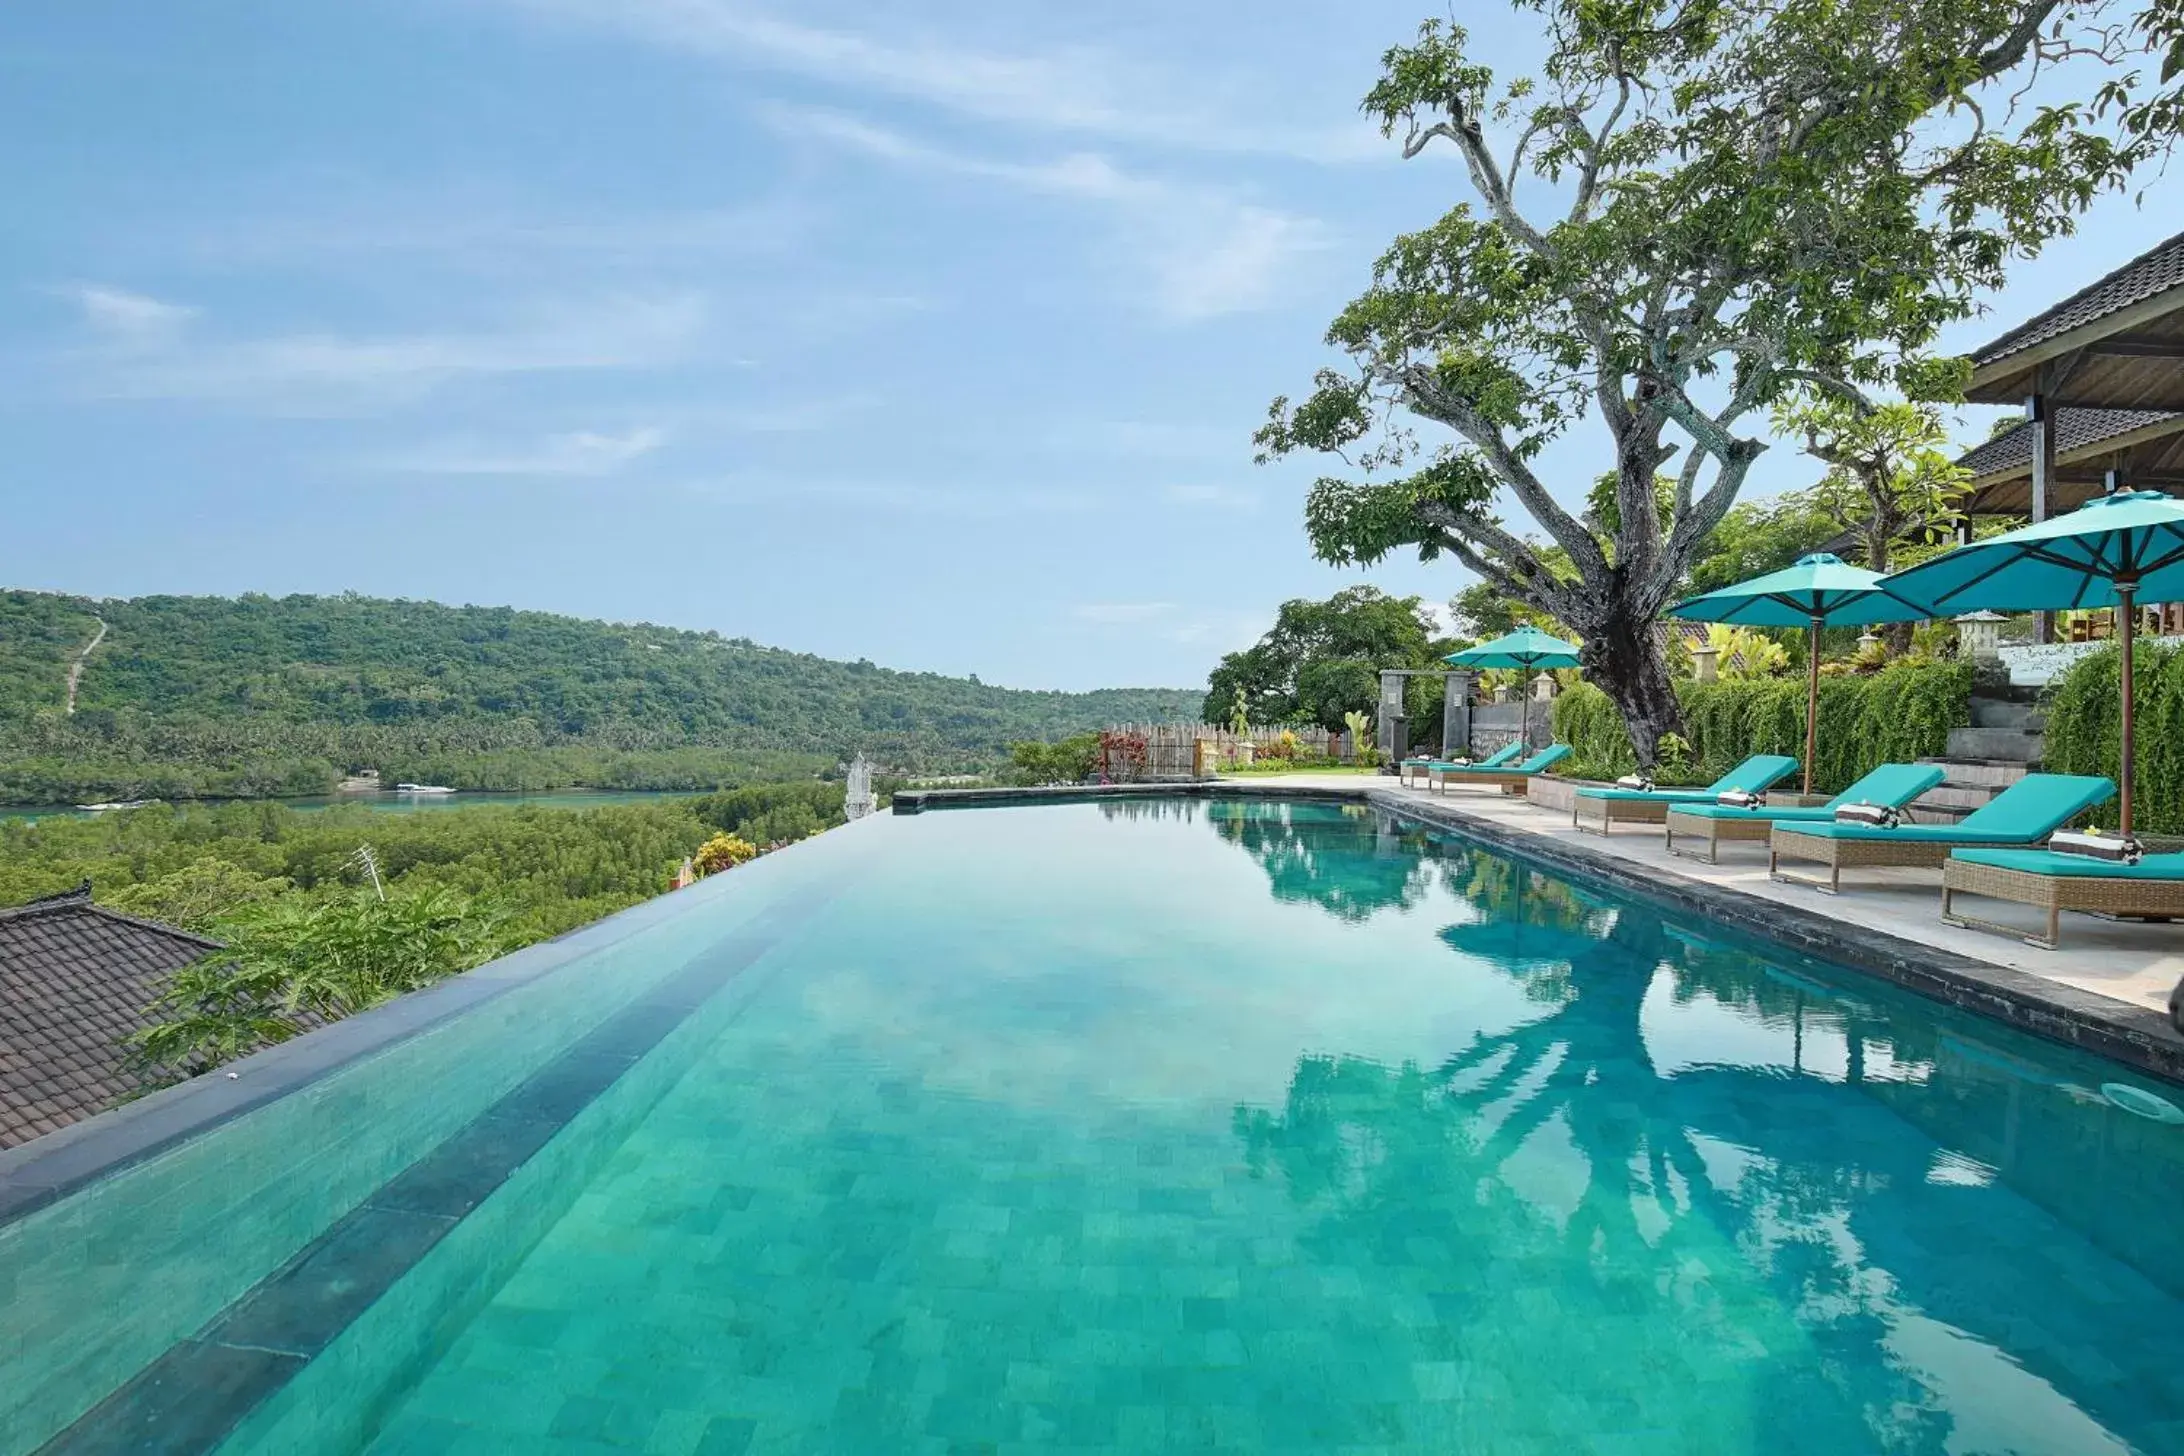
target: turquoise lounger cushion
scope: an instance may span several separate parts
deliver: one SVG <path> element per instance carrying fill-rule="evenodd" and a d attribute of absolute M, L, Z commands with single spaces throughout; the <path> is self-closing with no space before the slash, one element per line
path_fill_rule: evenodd
<path fill-rule="evenodd" d="M 1918 840 L 2001 845 L 2026 845 L 2042 840 L 2080 813 L 2115 796 L 2115 785 L 2105 777 L 2043 774 L 2029 774 L 1956 825 L 1908 824 L 1891 829 L 1870 825 L 1833 822 L 1784 826 L 1789 833 L 1829 838 Z"/>
<path fill-rule="evenodd" d="M 1686 803 L 1693 805 L 1712 803 L 1718 795 L 1711 789 L 1665 789 L 1645 790 L 1615 787 L 1589 787 L 1579 790 L 1580 797 L 1599 800 L 1636 800 L 1640 801 Z"/>
<path fill-rule="evenodd" d="M 1816 822 L 1832 820 L 1833 809 L 1825 806 L 1769 806 L 1753 809 L 1708 802 L 1695 803 L 1678 803 L 1674 812 L 1683 816 L 1710 819 L 1754 819 L 1771 822 Z M 1637 797 L 1659 797 L 1641 795 Z"/>
<path fill-rule="evenodd" d="M 1705 818 L 1755 818 L 1776 822 L 1831 821 L 1837 806 L 1861 802 L 1902 807 L 1941 782 L 1946 774 L 1941 766 L 1928 764 L 1886 764 L 1874 769 L 1822 806 L 1769 806 L 1756 810 L 1712 803 L 1679 806 L 1678 813 Z"/>
<path fill-rule="evenodd" d="M 1580 796 L 1593 799 L 1660 801 L 1690 803 L 1713 801 L 1723 792 L 1762 792 L 1798 769 L 1796 759 L 1778 755 L 1753 755 L 1710 786 L 1702 789 L 1666 789 L 1644 790 L 1607 787 L 1581 789 Z"/>
<path fill-rule="evenodd" d="M 1728 792 L 1761 792 L 1797 771 L 1799 765 L 1797 759 L 1781 755 L 1754 755 L 1711 785 L 1706 792 L 1712 795 Z"/>
<path fill-rule="evenodd" d="M 1489 772 L 1510 775 L 1536 775 L 1568 755 L 1572 750 L 1569 744 L 1555 744 L 1519 764 L 1505 764 L 1497 767 L 1484 764 L 1451 768 L 1449 772 L 1457 774 Z"/>
<path fill-rule="evenodd" d="M 1445 761 L 1435 760 L 1430 766 L 1433 770 L 1449 772 L 1493 770 L 1510 765 L 1523 753 L 1527 746 L 1521 741 L 1513 741 L 1483 760 L 1470 764 L 1461 764 Z"/>
<path fill-rule="evenodd" d="M 1977 864 L 2056 877 L 2163 881 L 2184 880 L 2184 853 L 2146 854 L 2137 865 L 2103 861 L 2091 857 L 2043 850 L 1973 848 L 1956 851 L 1951 858 Z"/>
<path fill-rule="evenodd" d="M 1883 764 L 1870 771 L 1829 801 L 1826 807 L 1832 813 L 1833 809 L 1849 804 L 1864 803 L 1902 807 L 1941 783 L 1945 776 L 1944 767 L 1933 764 Z"/>
<path fill-rule="evenodd" d="M 2046 838 L 2047 831 L 2023 832 L 1971 829 L 1968 820 L 1954 825 L 1909 823 L 1890 829 L 1880 826 L 1830 821 L 1784 826 L 1794 833 L 1832 839 L 1872 839 L 2006 845 L 2020 845 Z"/>

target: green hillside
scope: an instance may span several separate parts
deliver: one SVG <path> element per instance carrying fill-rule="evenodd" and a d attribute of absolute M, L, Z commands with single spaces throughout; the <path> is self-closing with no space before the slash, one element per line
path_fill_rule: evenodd
<path fill-rule="evenodd" d="M 612 787 L 707 788 L 756 778 L 806 775 L 859 749 L 887 767 L 923 773 L 977 768 L 998 761 L 1010 740 L 1059 736 L 1120 721 L 1166 718 L 1197 707 L 1196 691 L 1120 689 L 1078 694 L 1000 689 L 969 680 L 823 659 L 705 633 L 590 621 L 544 613 L 358 597 L 153 597 L 104 601 L 14 590 L 0 593 L 0 801 L 49 802 L 84 798 L 323 792 L 343 770 L 376 767 L 383 776 L 480 788 L 541 788 L 573 783 Z M 64 713 L 69 667 L 103 620 L 108 633 L 85 663 L 73 717 Z"/>

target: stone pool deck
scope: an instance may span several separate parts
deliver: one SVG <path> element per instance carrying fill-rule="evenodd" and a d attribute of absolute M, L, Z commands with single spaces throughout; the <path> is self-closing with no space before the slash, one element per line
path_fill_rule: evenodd
<path fill-rule="evenodd" d="M 2061 950 L 2044 950 L 2005 936 L 1945 926 L 1940 919 L 1939 870 L 1875 869 L 1846 870 L 1841 896 L 1770 880 L 1764 844 L 1723 844 L 1719 866 L 1670 855 L 1660 826 L 1620 825 L 1608 837 L 1575 829 L 1569 810 L 1577 785 L 1556 779 L 1534 784 L 1535 800 L 1476 788 L 1434 793 L 1379 776 L 1296 774 L 1184 784 L 1048 790 L 974 790 L 900 794 L 896 811 L 1135 794 L 1290 796 L 1351 799 L 1405 813 L 1560 868 L 1607 879 L 1631 891 L 1893 980 L 1926 994 L 2184 1082 L 2184 1040 L 2167 1023 L 2167 996 L 2184 972 L 2184 925 L 2111 921 L 2078 913 L 2063 916 Z M 1999 923 L 2040 929 L 2040 917 L 2031 907 L 1981 900 L 1975 912 Z"/>
<path fill-rule="evenodd" d="M 1400 787 L 1385 780 L 1374 783 L 1379 798 L 1428 805 L 1528 835 L 1577 845 L 1643 866 L 1649 874 L 1683 878 L 1795 907 L 2152 1010 L 2165 1011 L 2170 990 L 2184 974 L 2184 924 L 2147 924 L 2065 913 L 2061 950 L 2046 950 L 2003 936 L 1947 926 L 1940 919 L 1940 874 L 1937 869 L 1847 869 L 1841 896 L 1770 880 L 1765 844 L 1724 843 L 1718 867 L 1668 853 L 1661 826 L 1619 825 L 1607 836 L 1574 829 L 1567 806 L 1476 790 L 1455 789 L 1444 794 Z M 2045 918 L 2031 907 L 1983 899 L 1970 907 L 1983 917 L 2039 934 Z M 1330 777 L 1324 786 L 1338 789 L 1343 780 Z"/>

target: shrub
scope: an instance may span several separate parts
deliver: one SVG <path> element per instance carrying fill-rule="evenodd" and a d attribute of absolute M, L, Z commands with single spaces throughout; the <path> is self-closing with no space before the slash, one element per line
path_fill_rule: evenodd
<path fill-rule="evenodd" d="M 1870 676 L 1822 678 L 1814 785 L 1817 791 L 1835 792 L 1882 763 L 1903 762 L 1944 752 L 1949 730 L 1968 723 L 1972 671 L 1968 663 L 1907 661 Z M 1683 782 L 1709 783 L 1755 752 L 1803 755 L 1806 683 L 1800 678 L 1705 682 L 1682 681 L 1676 685 L 1684 712 L 1689 768 Z M 1637 763 L 1625 726 L 1607 695 L 1589 684 L 1562 693 L 1552 709 L 1555 737 L 1573 747 L 1564 771 L 1576 776 L 1610 778 L 1633 771 Z M 1662 782 L 1674 782 L 1665 763 L 1656 770 Z"/>
<path fill-rule="evenodd" d="M 1056 783 L 1080 783 L 1092 775 L 1099 761 L 1101 734 L 1088 732 L 1054 742 L 1032 741 L 1017 742 L 1010 745 L 1012 764 L 1011 779 L 1020 784 L 1035 786 Z"/>
<path fill-rule="evenodd" d="M 2134 653 L 2136 715 L 2133 829 L 2156 834 L 2184 834 L 2184 650 L 2141 642 Z M 2044 765 L 2050 771 L 2116 777 L 2120 764 L 2120 653 L 2113 643 L 2077 661 L 2051 686 L 2046 701 Z"/>
<path fill-rule="evenodd" d="M 1358 710 L 1347 711 L 1343 716 L 1352 756 L 1362 762 L 1360 755 L 1372 748 L 1369 742 L 1372 726 L 1371 714 Z"/>
<path fill-rule="evenodd" d="M 756 857 L 760 852 L 757 846 L 747 840 L 729 834 L 716 834 L 701 845 L 693 857 L 694 867 L 701 876 L 708 875 L 736 867 Z"/>
<path fill-rule="evenodd" d="M 1145 734 L 1130 731 L 1111 730 L 1098 733 L 1097 748 L 1099 770 L 1103 777 L 1114 782 L 1127 784 L 1144 778 L 1149 759 L 1149 740 Z"/>
<path fill-rule="evenodd" d="M 441 887 L 382 899 L 367 891 L 318 900 L 288 896 L 251 905 L 220 926 L 227 947 L 185 967 L 167 982 L 151 1013 L 155 1020 L 125 1041 L 138 1066 L 158 1081 L 196 1074 L 231 1058 L 283 1040 L 310 1024 L 346 1017 L 481 963 L 501 951 L 500 918 L 488 905 Z"/>

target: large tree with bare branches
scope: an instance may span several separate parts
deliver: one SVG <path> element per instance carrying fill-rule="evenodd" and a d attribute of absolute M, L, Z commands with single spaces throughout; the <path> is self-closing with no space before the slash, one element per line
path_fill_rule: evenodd
<path fill-rule="evenodd" d="M 1884 395 L 1946 396 L 1956 368 L 1926 356 L 1938 328 L 1969 314 L 2011 261 L 2065 230 L 2093 197 L 2122 180 L 2159 137 L 2095 119 L 2094 87 L 2133 84 L 2124 64 L 2160 39 L 2092 0 L 1510 0 L 1545 29 L 1549 56 L 1539 75 L 1501 84 L 1471 56 L 1461 28 L 1429 21 L 1413 43 L 1391 49 L 1364 107 L 1411 158 L 1445 147 L 1461 159 L 1472 196 L 1427 229 L 1398 238 L 1327 335 L 1346 363 L 1320 371 L 1309 398 L 1277 400 L 1258 438 L 1262 459 L 1307 450 L 1337 454 L 1351 469 L 1313 488 L 1306 523 L 1318 554 L 1334 563 L 1371 562 L 1399 549 L 1453 557 L 1499 589 L 1581 634 L 1588 674 L 1619 703 L 1643 764 L 1680 719 L 1654 623 L 1766 445 L 1768 412 L 1795 392 L 1839 399 L 1860 410 Z M 1600 426 L 1617 509 L 1584 513 L 1537 466 L 1542 448 L 1585 421 Z M 2044 65 L 2100 68 L 2086 107 L 2031 106 L 2017 94 Z M 1538 530 L 1503 517 L 1513 503 Z"/>

